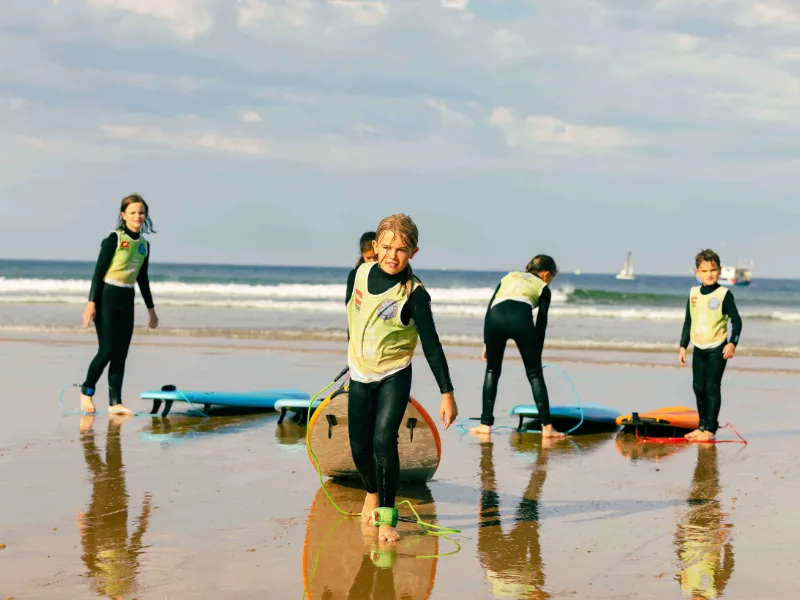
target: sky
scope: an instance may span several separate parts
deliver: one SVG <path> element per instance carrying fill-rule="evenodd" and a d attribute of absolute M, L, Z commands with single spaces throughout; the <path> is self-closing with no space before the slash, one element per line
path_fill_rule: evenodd
<path fill-rule="evenodd" d="M 687 274 L 697 250 L 711 246 L 728 263 L 753 259 L 755 277 L 800 277 L 800 4 L 779 0 L 135 0 L 0 0 L 0 258 L 94 260 L 102 238 L 114 227 L 121 197 L 137 191 L 147 199 L 158 234 L 151 236 L 152 261 L 349 266 L 357 253 L 358 237 L 390 213 L 409 213 L 421 231 L 415 268 L 520 270 L 535 253 L 550 253 L 564 271 L 617 272 L 631 249 L 637 273 Z"/>

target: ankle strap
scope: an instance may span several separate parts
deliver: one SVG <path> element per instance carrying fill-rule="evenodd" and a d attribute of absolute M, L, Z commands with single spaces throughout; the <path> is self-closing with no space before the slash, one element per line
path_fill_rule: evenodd
<path fill-rule="evenodd" d="M 398 521 L 398 512 L 395 508 L 383 507 L 379 507 L 373 511 L 373 519 L 375 527 L 382 525 L 388 525 L 395 527 Z"/>

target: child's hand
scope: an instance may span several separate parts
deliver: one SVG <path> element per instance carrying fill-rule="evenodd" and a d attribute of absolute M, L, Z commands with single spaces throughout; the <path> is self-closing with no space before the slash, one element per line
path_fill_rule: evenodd
<path fill-rule="evenodd" d="M 148 309 L 149 319 L 149 323 L 148 325 L 150 329 L 156 329 L 159 322 L 158 317 L 156 313 L 154 308 L 150 308 L 152 309 Z"/>
<path fill-rule="evenodd" d="M 458 411 L 453 392 L 447 392 L 442 395 L 442 401 L 440 407 L 440 420 L 445 430 L 453 423 L 458 414 Z"/>
<path fill-rule="evenodd" d="M 683 347 L 681 347 L 679 351 L 679 361 L 681 365 L 686 366 L 686 359 L 687 349 Z"/>
<path fill-rule="evenodd" d="M 95 302 L 89 301 L 86 307 L 83 312 L 83 327 L 87 328 L 94 318 L 96 313 L 96 307 Z"/>
<path fill-rule="evenodd" d="M 484 344 L 483 347 L 481 357 L 484 363 L 485 362 L 487 361 L 486 352 L 486 344 Z"/>
<path fill-rule="evenodd" d="M 728 343 L 723 350 L 723 358 L 727 360 L 732 358 L 735 356 L 735 352 L 736 346 L 732 343 Z"/>

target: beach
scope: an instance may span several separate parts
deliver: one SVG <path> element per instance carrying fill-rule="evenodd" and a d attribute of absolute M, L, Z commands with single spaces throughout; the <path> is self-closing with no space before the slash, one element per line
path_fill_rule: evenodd
<path fill-rule="evenodd" d="M 800 361 L 790 358 L 737 356 L 724 377 L 721 423 L 732 422 L 749 444 L 647 446 L 621 434 L 575 435 L 564 441 L 543 444 L 539 435 L 498 430 L 487 443 L 453 428 L 442 432 L 442 461 L 433 479 L 424 486 L 400 488 L 400 499 L 410 498 L 425 520 L 462 531 L 445 539 L 425 535 L 417 525 L 403 523 L 393 567 L 379 570 L 371 560 L 377 545 L 351 520 L 342 520 L 325 497 L 304 446 L 305 428 L 288 421 L 278 427 L 276 413 L 199 417 L 183 415 L 177 403 L 169 417 L 85 418 L 60 410 L 59 393 L 68 384 L 79 383 L 96 347 L 93 332 L 7 331 L 0 338 L 0 356 L 5 382 L 4 418 L 0 422 L 0 578 L 0 598 L 302 598 L 509 598 L 670 598 L 693 597 L 782 598 L 793 596 L 797 581 L 795 502 L 798 491 L 798 405 Z M 247 391 L 291 386 L 313 393 L 328 383 L 344 365 L 345 345 L 340 341 L 177 336 L 137 331 L 128 360 L 124 399 L 131 407 L 147 413 L 151 405 L 137 394 L 170 383 L 186 389 Z M 603 403 L 626 413 L 677 404 L 694 407 L 690 368 L 678 368 L 676 353 L 545 349 L 545 360 L 565 368 L 584 403 Z M 446 344 L 461 417 L 479 416 L 483 369 L 478 347 Z M 531 399 L 521 362 L 510 347 L 496 407 L 497 424 L 516 425 L 507 409 Z M 423 358 L 416 358 L 413 394 L 438 421 L 439 392 Z M 545 370 L 553 405 L 575 402 L 568 384 L 556 369 Z M 358 510 L 364 492 L 325 482 L 331 494 L 346 508 Z M 64 392 L 64 410 L 79 407 L 76 387 Z M 98 388 L 98 408 L 104 408 L 105 379 Z M 728 428 L 720 430 L 719 439 L 737 439 Z"/>

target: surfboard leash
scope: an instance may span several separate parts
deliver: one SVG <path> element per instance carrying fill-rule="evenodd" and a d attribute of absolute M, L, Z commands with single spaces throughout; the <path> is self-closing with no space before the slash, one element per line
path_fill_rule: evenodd
<path fill-rule="evenodd" d="M 644 442 L 664 444 L 690 443 L 705 444 L 728 443 L 738 443 L 747 445 L 748 443 L 735 428 L 730 422 L 718 429 L 730 428 L 739 439 L 727 440 L 694 440 L 683 437 L 673 437 L 663 438 L 647 436 L 640 436 L 638 430 L 636 426 L 635 433 L 637 441 Z"/>

